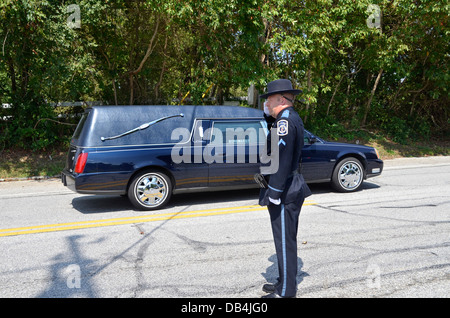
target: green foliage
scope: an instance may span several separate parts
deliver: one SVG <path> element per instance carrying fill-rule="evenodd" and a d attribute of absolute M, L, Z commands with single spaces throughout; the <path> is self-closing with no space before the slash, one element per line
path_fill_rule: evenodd
<path fill-rule="evenodd" d="M 5 0 L 0 3 L 0 101 L 13 107 L 0 110 L 0 149 L 14 145 L 25 148 L 40 149 L 68 140 L 73 127 L 57 123 L 56 112 L 49 104 L 67 101 L 100 101 L 105 104 L 221 104 L 235 92 L 246 92 L 252 82 L 260 92 L 264 90 L 267 82 L 281 77 L 291 79 L 295 86 L 303 90 L 297 107 L 307 126 L 334 139 L 342 136 L 355 137 L 358 131 L 380 130 L 400 142 L 413 138 L 429 138 L 432 134 L 447 135 L 449 128 L 449 53 L 448 1 L 441 0 L 413 2 L 406 0 L 339 0 L 297 1 L 275 0 L 164 0 L 79 0 L 76 4 L 80 14 L 80 28 L 68 23 L 78 18 L 69 1 L 27 0 Z M 379 20 L 369 18 L 374 16 L 373 4 L 379 9 Z"/>

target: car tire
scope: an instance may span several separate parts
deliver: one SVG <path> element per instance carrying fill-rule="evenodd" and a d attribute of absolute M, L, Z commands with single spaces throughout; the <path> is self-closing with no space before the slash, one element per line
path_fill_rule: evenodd
<path fill-rule="evenodd" d="M 357 159 L 353 157 L 347 157 L 340 161 L 336 166 L 333 172 L 331 183 L 334 189 L 340 192 L 351 192 L 358 191 L 362 186 L 364 178 L 364 169 L 362 163 Z"/>
<path fill-rule="evenodd" d="M 172 194 L 172 183 L 170 178 L 165 174 L 158 171 L 145 171 L 136 175 L 133 179 L 128 190 L 128 197 L 133 206 L 140 210 L 155 210 L 163 207 L 169 201 Z"/>

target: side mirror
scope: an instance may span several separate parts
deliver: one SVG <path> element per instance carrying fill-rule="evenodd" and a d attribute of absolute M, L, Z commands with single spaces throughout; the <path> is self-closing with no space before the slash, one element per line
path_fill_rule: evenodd
<path fill-rule="evenodd" d="M 313 144 L 317 142 L 317 138 L 314 136 L 313 136 L 310 138 L 309 139 L 310 144 Z"/>

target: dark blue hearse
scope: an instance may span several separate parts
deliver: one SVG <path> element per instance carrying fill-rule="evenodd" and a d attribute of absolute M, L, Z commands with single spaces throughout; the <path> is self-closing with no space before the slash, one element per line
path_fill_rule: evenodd
<path fill-rule="evenodd" d="M 72 138 L 65 168 L 62 172 L 62 184 L 79 193 L 88 194 L 126 195 L 137 209 L 148 210 L 160 208 L 167 203 L 173 193 L 185 191 L 203 191 L 250 188 L 257 186 L 253 175 L 259 171 L 259 155 L 264 148 L 267 131 L 267 126 L 261 110 L 234 106 L 95 106 L 85 110 Z M 331 182 L 336 191 L 351 192 L 360 189 L 364 179 L 382 174 L 383 164 L 375 149 L 367 146 L 327 142 L 305 130 L 305 145 L 302 151 L 302 172 L 307 182 Z"/>

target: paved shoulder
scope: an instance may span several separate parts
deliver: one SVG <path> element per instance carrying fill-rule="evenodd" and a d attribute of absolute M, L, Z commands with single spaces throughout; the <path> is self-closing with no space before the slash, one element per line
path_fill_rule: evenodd
<path fill-rule="evenodd" d="M 424 165 L 450 165 L 450 156 L 431 156 L 429 157 L 420 157 L 400 158 L 384 160 L 384 169 L 386 170 L 407 167 L 414 167 Z"/>

